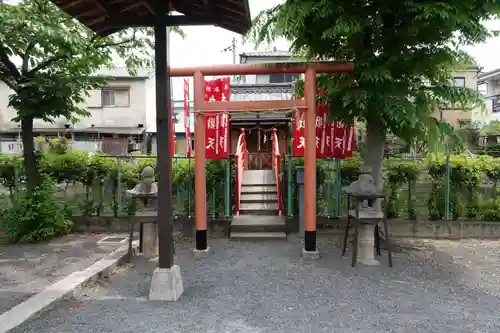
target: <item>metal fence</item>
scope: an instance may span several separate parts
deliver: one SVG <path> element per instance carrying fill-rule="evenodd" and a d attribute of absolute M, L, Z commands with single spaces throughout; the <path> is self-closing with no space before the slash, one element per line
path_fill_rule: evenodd
<path fill-rule="evenodd" d="M 85 165 L 85 171 L 81 167 L 63 157 L 43 166 L 43 172 L 52 176 L 59 185 L 59 195 L 75 215 L 122 216 L 127 214 L 127 203 L 126 190 L 131 189 L 139 182 L 141 169 L 147 165 L 156 166 L 156 156 L 99 156 Z M 500 206 L 497 202 L 497 187 L 495 182 L 485 178 L 477 184 L 457 184 L 455 172 L 449 163 L 445 165 L 441 176 L 437 178 L 430 176 L 428 167 L 423 161 L 418 163 L 421 168 L 418 179 L 409 187 L 406 182 L 393 189 L 385 179 L 385 190 L 389 199 L 391 217 L 415 219 L 451 219 L 461 217 L 478 218 L 478 210 L 486 210 L 491 219 L 500 219 Z M 339 218 L 347 213 L 347 202 L 344 190 L 354 179 L 355 170 L 345 161 L 328 160 L 317 162 L 317 216 L 329 218 Z M 234 207 L 234 173 L 233 158 L 206 162 L 207 188 L 207 216 L 213 218 L 232 216 Z M 194 215 L 195 202 L 194 197 L 194 158 L 173 157 L 172 201 L 175 216 L 190 217 Z M 282 197 L 286 214 L 291 217 L 298 214 L 298 190 L 295 177 L 296 168 L 301 164 L 301 159 L 284 156 L 281 179 Z M 22 186 L 23 170 L 17 169 L 19 164 L 7 165 L 3 160 L 0 170 L 3 197 L 10 197 L 16 186 Z M 489 207 L 482 204 L 489 203 Z"/>

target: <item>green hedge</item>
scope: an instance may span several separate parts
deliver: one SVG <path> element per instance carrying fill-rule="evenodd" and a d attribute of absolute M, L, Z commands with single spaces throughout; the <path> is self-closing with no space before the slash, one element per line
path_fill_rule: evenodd
<path fill-rule="evenodd" d="M 97 215 L 124 215 L 126 208 L 124 190 L 133 188 L 139 181 L 140 172 L 145 165 L 156 167 L 156 156 L 132 156 L 128 159 L 119 159 L 102 155 L 91 155 L 81 152 L 71 152 L 62 154 L 47 153 L 40 156 L 39 165 L 40 173 L 61 184 L 61 191 L 66 191 L 66 205 L 74 214 Z M 411 161 L 398 158 L 388 158 L 384 160 L 385 189 L 389 198 L 388 203 L 389 218 L 428 219 L 436 220 L 444 218 L 445 212 L 446 187 L 444 181 L 446 169 L 444 156 L 431 156 L 426 159 L 417 161 Z M 487 156 L 480 156 L 470 159 L 464 156 L 451 156 L 450 161 L 450 212 L 453 219 L 464 218 L 482 220 L 500 220 L 500 202 L 497 198 L 497 184 L 500 179 L 500 159 Z M 318 161 L 317 166 L 318 190 L 318 214 L 332 217 L 344 215 L 346 209 L 345 196 L 335 194 L 340 189 L 358 178 L 360 161 L 357 157 L 339 162 L 340 171 L 336 173 L 334 161 Z M 173 203 L 175 214 L 185 216 L 194 215 L 194 159 L 176 158 L 173 161 Z M 224 216 L 225 189 L 225 168 L 227 161 L 206 161 L 208 215 Z M 0 155 L 0 181 L 5 189 L 6 196 L 13 196 L 17 187 L 22 186 L 23 174 L 21 157 Z M 291 216 L 297 213 L 296 185 L 292 183 L 294 207 Z M 293 158 L 293 178 L 294 180 L 296 167 L 304 164 L 302 159 Z M 340 211 L 334 211 L 335 200 L 340 197 Z M 486 178 L 490 180 L 489 185 L 485 185 Z M 284 166 L 283 171 L 285 176 L 287 171 Z"/>

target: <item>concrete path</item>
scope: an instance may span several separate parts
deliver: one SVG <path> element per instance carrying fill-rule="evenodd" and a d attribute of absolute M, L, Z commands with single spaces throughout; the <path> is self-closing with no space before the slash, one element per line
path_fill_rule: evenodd
<path fill-rule="evenodd" d="M 108 235 L 100 234 L 76 234 L 63 237 L 44 244 L 8 245 L 0 245 L 0 315 L 57 281 L 73 273 L 87 268 L 124 244 L 110 243 L 100 245 L 96 243 Z"/>
<path fill-rule="evenodd" d="M 180 300 L 174 303 L 151 302 L 147 300 L 151 275 L 156 263 L 137 257 L 134 265 L 122 269 L 108 281 L 83 290 L 75 299 L 60 302 L 57 306 L 16 328 L 12 333 L 30 332 L 45 333 L 88 332 L 116 333 L 120 332 L 214 332 L 242 333 L 337 332 L 341 333 L 360 332 L 373 333 L 402 332 L 417 333 L 500 332 L 499 296 L 500 274 L 500 242 L 464 241 L 460 242 L 438 241 L 411 243 L 412 249 L 394 254 L 394 268 L 387 267 L 385 260 L 380 267 L 350 267 L 348 257 L 341 259 L 339 240 L 320 236 L 318 243 L 322 256 L 319 261 L 303 262 L 299 256 L 301 246 L 298 238 L 287 241 L 249 242 L 229 241 L 225 239 L 209 240 L 214 254 L 206 260 L 195 261 L 192 257 L 193 244 L 185 243 L 177 245 L 177 262 L 181 267 L 185 290 Z"/>

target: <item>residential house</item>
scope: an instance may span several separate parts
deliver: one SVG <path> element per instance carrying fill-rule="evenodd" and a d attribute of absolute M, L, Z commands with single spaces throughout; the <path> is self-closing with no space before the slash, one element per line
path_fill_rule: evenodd
<path fill-rule="evenodd" d="M 478 110 L 465 110 L 449 106 L 442 106 L 433 116 L 440 120 L 445 121 L 456 127 L 460 127 L 470 123 L 475 120 Z M 453 77 L 453 85 L 457 87 L 466 87 L 474 90 L 478 90 L 478 77 L 480 70 L 477 65 L 470 65 L 472 66 L 467 66 L 459 70 L 458 69 L 452 73 Z"/>
<path fill-rule="evenodd" d="M 131 149 L 136 150 L 143 148 L 146 126 L 146 113 L 155 111 L 155 101 L 147 98 L 147 92 L 154 89 L 154 80 L 151 80 L 151 70 L 141 68 L 136 75 L 130 75 L 125 68 L 116 68 L 99 70 L 98 75 L 109 77 L 108 85 L 104 88 L 91 91 L 83 106 L 90 113 L 90 117 L 82 118 L 75 124 L 71 124 L 64 118 L 55 119 L 55 123 L 49 123 L 36 119 L 34 125 L 36 135 L 48 138 L 59 136 L 64 136 L 72 139 L 72 148 L 94 152 L 102 151 L 114 154 L 122 154 Z M 20 141 L 20 124 L 11 120 L 16 114 L 15 110 L 8 106 L 8 99 L 12 91 L 4 84 L 0 82 L 0 151 L 4 153 L 19 153 L 23 150 Z"/>
<path fill-rule="evenodd" d="M 485 100 L 485 111 L 481 118 L 481 120 L 487 123 L 491 121 L 500 121 L 500 68 L 488 72 L 480 73 L 478 76 L 478 82 L 479 86 L 481 86 Z"/>

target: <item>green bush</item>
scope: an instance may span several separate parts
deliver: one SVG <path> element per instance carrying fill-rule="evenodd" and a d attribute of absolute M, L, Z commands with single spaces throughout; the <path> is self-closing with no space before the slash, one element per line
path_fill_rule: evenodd
<path fill-rule="evenodd" d="M 19 194 L 18 199 L 11 207 L 4 209 L 2 216 L 1 228 L 6 231 L 5 236 L 8 242 L 14 243 L 23 242 L 21 243 L 44 241 L 69 233 L 72 227 L 72 223 L 67 216 L 63 201 L 56 196 L 56 189 L 55 185 L 51 179 L 45 178 L 33 191 L 29 196 L 24 189 L 18 189 Z"/>

